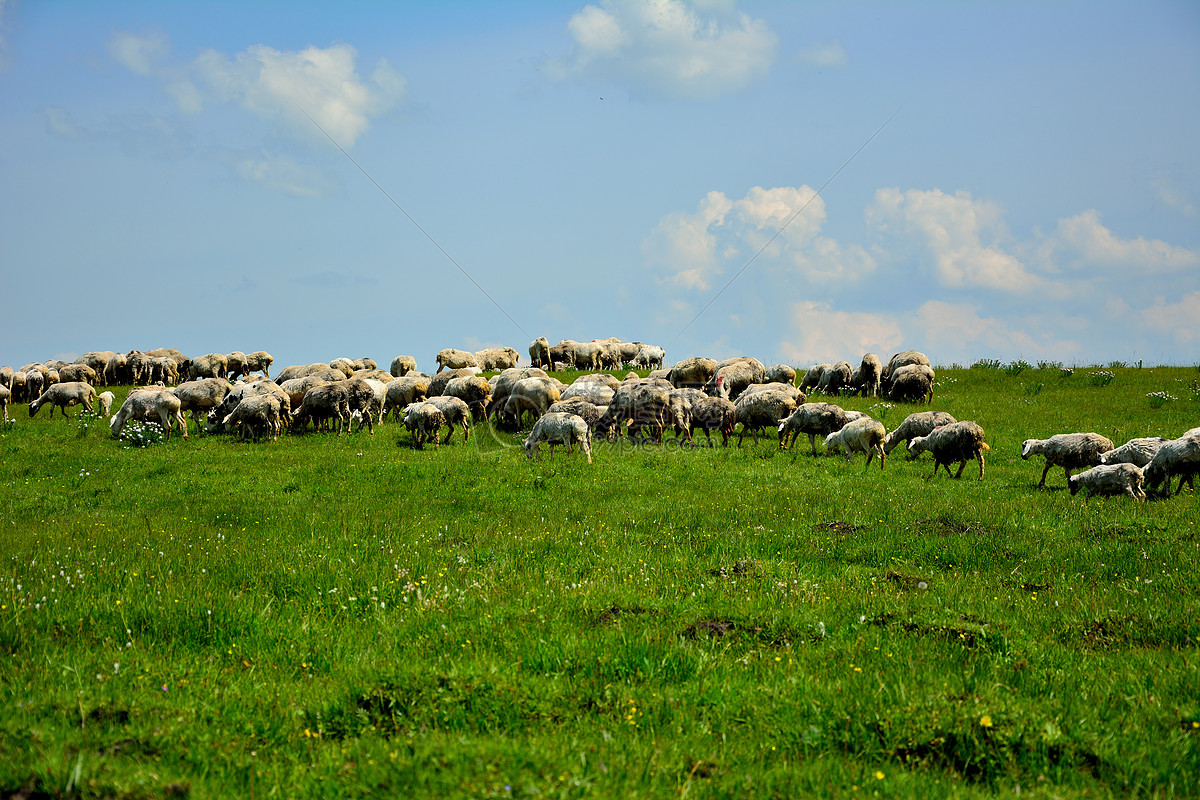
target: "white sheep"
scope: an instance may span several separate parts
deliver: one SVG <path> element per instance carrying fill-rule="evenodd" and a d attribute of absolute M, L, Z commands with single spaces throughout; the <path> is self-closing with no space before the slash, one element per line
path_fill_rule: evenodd
<path fill-rule="evenodd" d="M 797 401 L 790 393 L 782 391 L 744 392 L 735 403 L 737 418 L 742 427 L 739 435 L 738 446 L 740 447 L 747 431 L 752 432 L 757 446 L 758 432 L 767 427 L 776 428 L 797 409 Z"/>
<path fill-rule="evenodd" d="M 884 442 L 885 453 L 889 453 L 902 442 L 907 446 L 911 439 L 918 436 L 926 436 L 936 428 L 953 423 L 957 421 L 953 416 L 946 412 L 927 411 L 914 413 L 905 418 L 897 428 L 888 434 Z"/>
<path fill-rule="evenodd" d="M 442 412 L 445 419 L 445 423 L 449 428 L 446 439 L 448 444 L 453 434 L 455 423 L 459 423 L 462 427 L 464 432 L 464 442 L 469 442 L 470 430 L 469 422 L 471 414 L 468 404 L 461 398 L 449 395 L 441 395 L 429 398 L 426 402 L 436 407 Z"/>
<path fill-rule="evenodd" d="M 131 391 L 118 411 L 111 419 L 110 428 L 114 437 L 118 437 L 126 424 L 131 419 L 150 421 L 157 419 L 164 430 L 166 440 L 169 441 L 173 424 L 179 424 L 184 440 L 188 439 L 187 425 L 181 410 L 180 399 L 165 389 L 145 388 Z"/>
<path fill-rule="evenodd" d="M 1200 435 L 1186 435 L 1177 439 L 1164 443 L 1143 471 L 1147 483 L 1152 490 L 1161 483 L 1165 484 L 1162 493 L 1164 497 L 1171 495 L 1170 488 L 1171 478 L 1178 475 L 1180 479 L 1176 494 L 1181 491 L 1185 482 L 1194 490 L 1194 477 L 1200 470 Z"/>
<path fill-rule="evenodd" d="M 1143 471 L 1136 464 L 1123 462 L 1094 467 L 1071 477 L 1068 482 L 1070 492 L 1073 496 L 1082 488 L 1085 492 L 1085 500 L 1094 495 L 1126 494 L 1138 501 L 1144 500 L 1146 494 L 1143 489 L 1144 479 Z"/>
<path fill-rule="evenodd" d="M 546 443 L 550 445 L 551 458 L 556 444 L 565 444 L 569 452 L 573 452 L 574 443 L 579 443 L 587 458 L 588 463 L 592 464 L 591 443 L 591 435 L 587 422 L 582 418 L 574 414 L 559 412 L 548 412 L 537 420 L 529 436 L 524 441 L 525 452 L 529 459 L 537 455 L 539 444 Z"/>
<path fill-rule="evenodd" d="M 254 442 L 258 442 L 260 435 L 269 435 L 273 440 L 277 438 L 281 427 L 281 399 L 272 393 L 245 396 L 234 410 L 221 421 L 225 428 L 237 427 L 240 432 L 240 440 L 245 440 L 249 433 L 252 437 Z"/>
<path fill-rule="evenodd" d="M 1171 440 L 1164 437 L 1133 438 L 1121 446 L 1100 455 L 1100 465 L 1109 465 L 1127 463 L 1143 468 L 1148 465 L 1161 446 Z"/>
<path fill-rule="evenodd" d="M 0 409 L 3 413 L 3 419 L 8 420 L 8 415 L 7 410 L 11 395 L 11 391 L 6 385 L 0 384 Z M 111 393 L 105 393 L 111 396 Z"/>
<path fill-rule="evenodd" d="M 529 353 L 531 364 L 536 367 L 548 369 L 552 369 L 552 365 L 550 359 L 550 346 L 548 340 L 543 336 L 541 336 L 531 342 L 529 346 Z"/>
<path fill-rule="evenodd" d="M 98 395 L 99 411 L 101 416 L 106 417 L 110 416 L 112 404 L 115 399 L 114 393 L 110 391 L 106 391 Z"/>
<path fill-rule="evenodd" d="M 423 449 L 423 445 L 426 440 L 432 439 L 436 450 L 440 445 L 439 439 L 441 427 L 446 424 L 445 416 L 440 409 L 428 402 L 422 402 L 409 405 L 405 412 L 404 422 L 406 429 L 412 433 L 414 444 L 417 449 Z"/>
<path fill-rule="evenodd" d="M 839 430 L 852 420 L 867 416 L 861 412 L 845 410 L 835 404 L 825 403 L 801 403 L 790 416 L 778 425 L 780 450 L 788 449 L 795 441 L 800 433 L 808 433 L 813 455 L 816 455 L 815 441 L 817 435 L 824 436 Z"/>
<path fill-rule="evenodd" d="M 469 367 L 475 367 L 479 366 L 474 353 L 452 348 L 446 348 L 438 352 L 436 359 L 438 366 L 437 372 L 439 373 L 444 369 L 459 369 Z"/>
<path fill-rule="evenodd" d="M 398 355 L 392 360 L 389 371 L 393 377 L 402 377 L 408 373 L 417 370 L 416 362 L 414 357 L 407 355 Z"/>
<path fill-rule="evenodd" d="M 54 409 L 58 408 L 62 411 L 62 416 L 66 417 L 66 408 L 80 403 L 89 414 L 93 412 L 92 400 L 96 398 L 96 391 L 89 383 L 76 381 L 56 384 L 50 386 L 34 400 L 29 405 L 29 414 L 32 418 L 41 406 L 47 404 L 51 405 L 50 417 L 53 417 Z"/>
<path fill-rule="evenodd" d="M 834 454 L 844 447 L 847 461 L 853 462 L 853 452 L 865 452 L 868 456 L 866 464 L 868 468 L 873 456 L 878 455 L 882 471 L 884 467 L 885 457 L 883 442 L 887 433 L 882 423 L 869 417 L 862 417 L 848 423 L 838 431 L 827 435 L 824 441 L 827 452 Z"/>
<path fill-rule="evenodd" d="M 634 357 L 633 362 L 637 367 L 647 369 L 662 369 L 665 356 L 665 352 L 662 347 L 650 345 L 640 345 L 638 350 Z"/>
<path fill-rule="evenodd" d="M 933 455 L 935 462 L 934 477 L 939 467 L 944 465 L 948 475 L 951 462 L 959 461 L 959 468 L 954 478 L 960 478 L 967 462 L 973 459 L 978 459 L 980 468 L 980 480 L 983 480 L 985 463 L 984 452 L 990 451 L 990 446 L 984 441 L 985 433 L 981 426 L 972 421 L 960 421 L 936 428 L 926 437 L 913 437 L 908 444 L 910 457 L 914 458 L 923 452 L 929 451 Z"/>
<path fill-rule="evenodd" d="M 1098 434 L 1089 432 L 1085 433 L 1057 434 L 1047 439 L 1028 439 L 1023 442 L 1021 456 L 1024 461 L 1034 455 L 1043 455 L 1045 459 L 1045 467 L 1038 488 L 1044 488 L 1047 475 L 1052 466 L 1062 466 L 1069 482 L 1072 470 L 1088 468 L 1100 465 L 1100 455 L 1113 449 L 1113 443 L 1107 438 Z"/>

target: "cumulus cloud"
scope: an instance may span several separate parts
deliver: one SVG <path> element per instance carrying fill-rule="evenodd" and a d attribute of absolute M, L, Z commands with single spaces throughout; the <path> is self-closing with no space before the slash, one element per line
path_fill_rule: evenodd
<path fill-rule="evenodd" d="M 1086 331 L 1091 320 L 1065 317 L 1059 314 L 1044 317 L 1035 315 L 1018 318 L 1005 318 L 983 315 L 979 306 L 967 303 L 951 303 L 939 300 L 929 300 L 919 307 L 909 331 L 910 337 L 923 343 L 923 347 L 937 352 L 944 363 L 954 359 L 970 359 L 988 354 L 998 354 L 1005 358 L 1025 357 L 1068 360 L 1082 351 L 1080 342 L 1063 334 L 1073 329 Z"/>
<path fill-rule="evenodd" d="M 1133 270 L 1139 273 L 1166 273 L 1200 266 L 1200 256 L 1194 251 L 1158 240 L 1148 240 L 1140 236 L 1133 239 L 1120 239 L 1101 223 L 1098 212 L 1089 210 L 1072 217 L 1060 220 L 1053 241 L 1056 249 L 1065 250 L 1068 267 L 1113 270 Z"/>
<path fill-rule="evenodd" d="M 163 34 L 116 32 L 109 41 L 109 51 L 113 58 L 136 74 L 158 77 L 183 113 L 198 114 L 210 103 L 234 104 L 262 118 L 282 121 L 292 134 L 309 139 L 314 133 L 305 113 L 341 145 L 350 148 L 369 127 L 371 120 L 402 100 L 407 81 L 382 58 L 368 79 L 358 74 L 356 49 L 342 42 L 326 48 L 312 46 L 296 51 L 283 51 L 260 44 L 233 55 L 210 49 L 183 66 L 168 65 L 169 43 Z"/>
<path fill-rule="evenodd" d="M 881 234 L 913 240 L 931 257 L 935 275 L 941 285 L 949 287 L 980 287 L 1018 293 L 1044 288 L 1044 281 L 1030 272 L 1005 246 L 1010 238 L 1004 222 L 1002 209 L 994 203 L 975 199 L 967 192 L 961 190 L 950 196 L 937 189 L 900 191 L 896 188 L 877 189 L 873 203 L 867 209 L 866 218 Z"/>
<path fill-rule="evenodd" d="M 797 55 L 798 60 L 808 65 L 823 68 L 832 68 L 845 66 L 847 62 L 847 54 L 838 40 L 825 43 L 816 43 L 811 46 L 800 51 Z"/>
<path fill-rule="evenodd" d="M 1170 303 L 1160 297 L 1153 306 L 1142 311 L 1141 316 L 1147 328 L 1180 345 L 1188 346 L 1193 352 L 1200 343 L 1200 290 L 1183 296 L 1179 301 Z"/>
<path fill-rule="evenodd" d="M 899 321 L 893 315 L 834 310 L 829 304 L 805 301 L 791 305 L 789 312 L 789 338 L 779 343 L 779 354 L 790 363 L 801 365 L 848 360 L 868 352 L 877 352 L 883 360 L 899 349 L 905 340 Z"/>
<path fill-rule="evenodd" d="M 859 245 L 844 246 L 819 232 L 827 217 L 824 202 L 810 186 L 765 188 L 755 186 L 741 199 L 731 200 L 720 191 L 709 191 L 694 213 L 674 212 L 662 218 L 641 246 L 649 262 L 660 271 L 663 282 L 692 290 L 709 290 L 714 277 L 732 269 L 740 269 L 762 250 L 762 257 L 816 283 L 855 281 L 875 268 L 875 260 Z"/>
<path fill-rule="evenodd" d="M 598 5 L 589 5 L 572 16 L 567 26 L 575 45 L 569 55 L 543 63 L 544 72 L 554 79 L 617 84 L 636 95 L 663 97 L 673 99 L 709 100 L 741 89 L 766 75 L 775 59 L 778 39 L 765 23 L 736 10 L 731 3 L 687 3 L 680 0 L 647 0 L 643 2 L 622 2 L 605 0 Z"/>

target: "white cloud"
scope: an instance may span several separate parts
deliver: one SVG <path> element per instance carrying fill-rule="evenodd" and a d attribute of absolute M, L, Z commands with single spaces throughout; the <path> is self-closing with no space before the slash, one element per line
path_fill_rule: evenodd
<path fill-rule="evenodd" d="M 261 183 L 271 188 L 302 197 L 318 197 L 327 193 L 331 183 L 321 170 L 315 167 L 298 163 L 288 157 L 264 154 L 257 158 L 240 158 L 235 161 L 234 170 L 238 176 L 250 182 Z"/>
<path fill-rule="evenodd" d="M 765 76 L 775 58 L 777 38 L 764 23 L 736 10 L 732 3 L 686 3 L 681 0 L 647 0 L 643 2 L 621 2 L 605 0 L 599 5 L 589 5 L 571 17 L 567 27 L 575 43 L 570 55 L 543 63 L 545 73 L 556 79 L 619 84 L 634 94 L 680 99 L 709 100 L 738 90 Z"/>
<path fill-rule="evenodd" d="M 935 275 L 942 285 L 950 287 L 981 287 L 1019 293 L 1046 287 L 1043 280 L 1029 272 L 1019 259 L 1005 249 L 1009 237 L 1000 207 L 987 201 L 973 199 L 969 193 L 960 191 L 950 196 L 937 189 L 901 191 L 895 188 L 878 189 L 873 202 L 866 211 L 867 221 L 883 233 L 914 240 L 932 256 Z"/>
<path fill-rule="evenodd" d="M 766 188 L 755 186 L 742 198 L 732 201 L 719 191 L 708 192 L 695 213 L 673 212 L 662 219 L 641 246 L 648 260 L 664 274 L 664 282 L 694 290 L 709 290 L 714 276 L 745 266 L 756 254 L 814 282 L 824 283 L 855 281 L 875 268 L 875 260 L 859 245 L 844 246 L 819 232 L 826 219 L 825 202 L 809 186 Z"/>
<path fill-rule="evenodd" d="M 199 114 L 208 103 L 235 104 L 264 119 L 281 119 L 293 134 L 305 139 L 317 135 L 305 113 L 342 146 L 350 148 L 369 127 L 371 120 L 402 100 L 407 81 L 382 58 L 367 80 L 358 74 L 356 65 L 357 51 L 344 42 L 325 48 L 311 46 L 299 51 L 282 51 L 260 44 L 233 55 L 209 49 L 184 66 L 168 66 L 169 45 L 164 35 L 116 32 L 110 40 L 108 49 L 115 59 L 138 75 L 152 75 L 162 80 L 166 90 L 185 114 Z"/>
<path fill-rule="evenodd" d="M 1072 329 L 1086 331 L 1092 320 L 1076 319 L 1064 315 L 1032 316 L 1021 318 L 1002 318 L 998 316 L 983 316 L 978 306 L 967 303 L 952 303 L 931 299 L 919 307 L 909 333 L 911 339 L 921 342 L 930 358 L 943 364 L 955 360 L 965 361 L 991 355 L 1003 358 L 1050 359 L 1068 361 L 1083 350 L 1078 340 L 1063 335 Z"/>
<path fill-rule="evenodd" d="M 800 51 L 797 55 L 798 60 L 815 67 L 830 68 L 845 66 L 848 60 L 846 52 L 838 39 L 831 42 L 816 43 L 811 46 Z"/>
<path fill-rule="evenodd" d="M 791 305 L 789 312 L 790 330 L 789 339 L 779 342 L 779 354 L 790 363 L 803 366 L 819 363 L 858 360 L 866 352 L 875 352 L 885 360 L 903 344 L 904 336 L 898 320 L 893 315 L 833 310 L 828 304 L 813 302 L 802 302 Z"/>
<path fill-rule="evenodd" d="M 69 138 L 78 138 L 84 135 L 84 131 L 72 121 L 66 111 L 57 107 L 48 106 L 44 110 L 48 128 L 55 134 Z"/>
<path fill-rule="evenodd" d="M 1141 316 L 1146 327 L 1179 345 L 1183 345 L 1194 354 L 1200 342 L 1200 290 L 1183 296 L 1178 302 L 1167 303 L 1164 298 L 1159 298 L 1153 306 L 1141 312 Z M 1163 347 L 1164 352 L 1169 348 Z"/>
<path fill-rule="evenodd" d="M 1177 188 L 1169 176 L 1160 174 L 1151 181 L 1151 186 L 1158 200 L 1169 207 L 1177 210 L 1187 216 L 1196 216 L 1197 208 L 1186 194 Z"/>
<path fill-rule="evenodd" d="M 1065 249 L 1071 257 L 1071 266 L 1092 269 L 1131 270 L 1138 274 L 1171 272 L 1200 266 L 1200 255 L 1189 249 L 1171 245 L 1160 240 L 1148 240 L 1140 236 L 1134 239 L 1120 239 L 1100 223 L 1099 214 L 1094 210 L 1088 210 L 1076 216 L 1060 220 L 1053 241 L 1057 249 Z"/>
<path fill-rule="evenodd" d="M 169 38 L 162 32 L 150 32 L 139 34 L 119 30 L 113 34 L 108 43 L 107 47 L 110 54 L 116 61 L 138 75 L 147 76 L 158 70 L 170 52 Z"/>

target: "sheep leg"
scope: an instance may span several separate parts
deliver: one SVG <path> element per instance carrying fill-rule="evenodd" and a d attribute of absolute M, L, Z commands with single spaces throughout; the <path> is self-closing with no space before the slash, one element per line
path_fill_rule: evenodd
<path fill-rule="evenodd" d="M 967 462 L 964 458 L 960 463 L 959 467 L 955 475 L 955 479 L 960 479 Z M 947 469 L 948 472 L 948 466 Z"/>
<path fill-rule="evenodd" d="M 1047 458 L 1047 462 L 1045 466 L 1041 480 L 1037 488 L 1044 488 L 1047 475 L 1049 470 L 1052 465 Z"/>
<path fill-rule="evenodd" d="M 815 444 L 815 440 L 816 438 L 815 434 L 810 432 L 809 434 L 811 449 L 812 447 L 812 455 L 815 456 L 817 455 Z"/>
<path fill-rule="evenodd" d="M 983 480 L 984 474 L 984 455 L 982 449 L 977 453 L 977 457 L 979 462 L 980 480 Z"/>

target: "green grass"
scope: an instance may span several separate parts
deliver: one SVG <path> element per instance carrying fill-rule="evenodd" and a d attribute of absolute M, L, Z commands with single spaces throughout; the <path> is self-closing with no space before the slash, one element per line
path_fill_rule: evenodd
<path fill-rule="evenodd" d="M 1061 469 L 1038 491 L 1042 459 L 1020 460 L 1022 439 L 1092 429 L 1120 443 L 1135 435 L 1176 435 L 1200 423 L 1194 368 L 1115 368 L 1112 383 L 1027 367 L 941 370 L 933 407 L 983 424 L 991 446 L 985 479 L 955 481 L 895 452 L 884 470 L 808 454 L 807 440 L 782 453 L 773 438 L 727 450 L 598 444 L 591 467 L 578 455 L 526 460 L 515 435 L 477 428 L 469 441 L 416 451 L 398 424 L 341 437 L 308 434 L 255 445 L 197 435 L 142 449 L 123 447 L 103 427 L 9 409 L 18 418 L 0 432 L 0 542 L 0 795 L 110 797 L 393 797 L 403 790 L 422 797 L 910 796 L 1195 797 L 1200 769 L 1200 546 L 1194 493 L 1143 503 L 1068 495 Z M 843 397 L 893 427 L 913 408 Z M 1155 406 L 1152 391 L 1179 398 Z"/>

